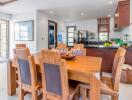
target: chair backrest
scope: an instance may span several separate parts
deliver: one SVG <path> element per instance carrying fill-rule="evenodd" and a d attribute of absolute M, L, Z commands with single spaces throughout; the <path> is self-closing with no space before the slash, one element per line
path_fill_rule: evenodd
<path fill-rule="evenodd" d="M 74 52 L 76 55 L 81 56 L 86 55 L 86 48 L 84 48 L 84 44 L 74 44 L 74 50 L 75 48 Z"/>
<path fill-rule="evenodd" d="M 14 58 L 16 55 L 16 48 L 26 48 L 26 44 L 16 44 L 15 50 L 14 48 L 13 50 Z"/>
<path fill-rule="evenodd" d="M 16 48 L 26 48 L 26 44 L 16 44 Z"/>
<path fill-rule="evenodd" d="M 123 48 L 119 47 L 115 55 L 113 63 L 112 71 L 112 75 L 114 75 L 116 70 L 117 65 L 116 67 L 117 60 L 120 58 L 118 57 L 125 57 L 126 50 Z"/>
<path fill-rule="evenodd" d="M 57 49 L 67 49 L 67 45 L 63 43 L 60 43 L 57 45 Z"/>
<path fill-rule="evenodd" d="M 67 100 L 68 98 L 69 91 L 68 88 L 68 78 L 67 74 L 66 65 L 65 61 L 61 59 L 59 53 L 57 52 L 46 50 L 42 50 L 41 53 L 41 68 L 42 78 L 43 94 L 46 99 L 57 100 Z"/>
<path fill-rule="evenodd" d="M 79 49 L 77 48 L 81 49 L 84 49 L 84 44 L 74 44 L 74 49 Z"/>
<path fill-rule="evenodd" d="M 17 65 L 18 71 L 18 77 L 19 83 L 27 85 L 31 85 L 35 87 L 37 83 L 36 68 L 35 64 L 34 57 L 30 55 L 30 52 L 28 48 L 17 48 L 16 50 L 15 48 L 16 56 L 17 63 L 18 67 Z"/>
<path fill-rule="evenodd" d="M 114 90 L 118 91 L 119 89 L 119 85 L 121 76 L 122 68 L 123 65 L 125 60 L 125 56 L 126 50 L 122 48 L 118 48 L 118 49 L 113 62 L 112 73 L 112 80 L 114 88 Z"/>
<path fill-rule="evenodd" d="M 124 57 L 126 52 L 124 48 L 119 47 L 117 50 L 117 51 L 114 58 L 113 64 L 113 66 L 115 62 L 116 64 L 116 58 L 118 58 L 120 56 Z"/>

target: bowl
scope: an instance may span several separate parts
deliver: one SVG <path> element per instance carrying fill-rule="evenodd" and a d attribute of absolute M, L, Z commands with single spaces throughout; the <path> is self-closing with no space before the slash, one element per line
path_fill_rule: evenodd
<path fill-rule="evenodd" d="M 69 55 L 71 56 L 65 55 L 61 55 L 62 59 L 71 60 L 75 58 L 75 55 L 71 55 L 73 56 Z"/>

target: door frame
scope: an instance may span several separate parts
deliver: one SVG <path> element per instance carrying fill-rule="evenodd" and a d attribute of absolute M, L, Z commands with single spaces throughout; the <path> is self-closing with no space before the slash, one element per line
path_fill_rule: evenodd
<path fill-rule="evenodd" d="M 55 24 L 55 35 L 54 33 L 55 37 L 55 47 L 57 47 L 57 35 L 58 29 L 57 31 L 58 27 L 57 22 L 51 21 L 53 20 L 48 20 L 48 47 L 50 50 L 49 43 L 49 26 L 50 22 Z"/>

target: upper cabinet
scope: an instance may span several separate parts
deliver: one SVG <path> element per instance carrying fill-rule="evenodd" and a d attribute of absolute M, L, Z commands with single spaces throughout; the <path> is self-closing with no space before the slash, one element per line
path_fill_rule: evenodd
<path fill-rule="evenodd" d="M 131 25 L 132 23 L 132 0 L 130 0 L 130 16 L 131 14 L 130 20 Z"/>
<path fill-rule="evenodd" d="M 130 0 L 126 0 L 124 1 L 119 1 L 115 14 L 115 28 L 123 28 L 130 25 Z"/>
<path fill-rule="evenodd" d="M 96 19 L 98 20 L 98 33 L 101 32 L 110 32 L 110 26 L 109 28 L 110 24 L 110 18 L 108 17 L 102 17 L 104 18 L 100 18 Z"/>

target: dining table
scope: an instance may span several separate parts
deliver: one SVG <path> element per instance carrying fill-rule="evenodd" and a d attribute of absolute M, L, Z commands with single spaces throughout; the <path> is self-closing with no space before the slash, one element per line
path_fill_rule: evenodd
<path fill-rule="evenodd" d="M 98 76 L 97 78 L 97 74 L 99 74 L 101 69 L 101 66 L 102 58 L 98 57 L 86 56 L 76 56 L 74 59 L 70 60 L 66 60 L 66 64 L 68 75 L 68 79 L 78 81 L 82 83 L 88 84 L 90 88 L 89 92 L 90 100 L 100 100 L 100 81 Z M 13 58 L 8 61 L 8 73 L 7 77 L 8 87 L 7 85 L 8 89 L 8 95 L 11 96 L 15 94 L 16 94 L 16 90 L 18 86 L 17 83 L 17 77 L 18 79 L 17 72 L 17 60 L 16 62 L 15 58 Z M 35 62 L 37 69 L 38 72 L 40 72 L 40 61 L 41 53 L 35 53 L 37 54 L 33 54 Z M 85 100 L 85 99 L 87 96 L 82 93 L 82 96 L 83 100 Z M 82 89 L 82 92 L 86 92 L 86 90 Z"/>

